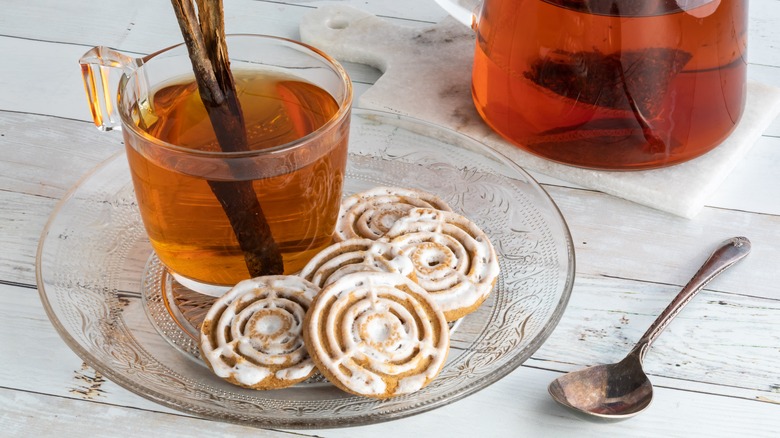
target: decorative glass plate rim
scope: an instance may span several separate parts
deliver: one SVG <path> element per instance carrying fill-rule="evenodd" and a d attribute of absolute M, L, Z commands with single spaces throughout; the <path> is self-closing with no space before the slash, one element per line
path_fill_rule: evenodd
<path fill-rule="evenodd" d="M 565 241 L 568 263 L 565 282 L 558 302 L 542 330 L 530 341 L 526 356 L 516 355 L 508 362 L 491 372 L 490 378 L 479 379 L 461 387 L 457 393 L 431 400 L 426 403 L 418 403 L 415 408 L 378 414 L 367 414 L 357 420 L 351 417 L 349 423 L 339 423 L 338 419 L 313 424 L 309 421 L 295 422 L 282 424 L 260 420 L 249 423 L 233 418 L 204 412 L 154 389 L 141 385 L 126 377 L 106 364 L 88 350 L 83 348 L 60 321 L 53 308 L 46 293 L 41 260 L 50 230 L 65 206 L 72 200 L 79 189 L 104 167 L 125 153 L 119 150 L 99 163 L 81 177 L 67 192 L 53 209 L 42 231 L 36 254 L 36 277 L 40 298 L 49 319 L 66 345 L 94 369 L 122 387 L 155 403 L 203 418 L 259 427 L 283 427 L 297 429 L 311 429 L 349 427 L 380 423 L 426 412 L 446 405 L 466 397 L 497 382 L 520 366 L 545 342 L 559 322 L 567 306 L 573 286 L 575 273 L 574 245 L 568 226 L 559 208 L 544 188 L 528 173 L 512 160 L 477 140 L 451 129 L 418 119 L 393 113 L 369 109 L 353 108 L 351 118 L 359 116 L 396 119 L 408 124 L 423 126 L 427 130 L 447 132 L 449 136 L 458 137 L 474 145 L 481 146 L 480 152 L 507 165 L 514 171 L 526 178 L 533 188 L 542 194 L 555 218 Z"/>

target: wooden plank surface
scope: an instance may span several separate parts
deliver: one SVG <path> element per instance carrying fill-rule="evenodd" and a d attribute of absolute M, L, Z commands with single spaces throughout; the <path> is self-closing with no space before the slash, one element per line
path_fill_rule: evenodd
<path fill-rule="evenodd" d="M 780 197 L 775 193 L 780 184 L 780 119 L 773 124 L 700 215 L 688 221 L 537 174 L 569 222 L 577 256 L 577 282 L 562 322 L 542 348 L 522 367 L 494 385 L 452 405 L 406 419 L 373 426 L 316 431 L 266 431 L 193 418 L 155 404 L 105 379 L 68 349 L 46 317 L 35 289 L 35 253 L 40 233 L 55 204 L 86 171 L 122 148 L 120 133 L 100 133 L 91 126 L 76 61 L 91 45 L 107 45 L 132 54 L 146 54 L 181 39 L 167 2 L 110 0 L 81 2 L 0 0 L 0 130 L 0 307 L 0 424 L 9 436 L 46 435 L 54 423 L 60 436 L 162 436 L 201 435 L 282 437 L 305 436 L 343 437 L 441 435 L 460 436 L 702 436 L 775 436 L 780 427 L 780 293 Z M 711 283 L 661 336 L 647 357 L 647 370 L 658 390 L 651 410 L 628 422 L 602 423 L 589 422 L 555 405 L 546 394 L 546 384 L 559 373 L 620 358 L 720 241 L 738 234 L 752 238 L 755 250 L 749 258 Z M 750 2 L 749 79 L 780 87 L 780 0 L 754 0 Z M 296 38 L 298 19 L 321 2 L 283 2 L 235 0 L 226 2 L 228 32 L 262 32 Z M 372 13 L 411 25 L 438 21 L 446 15 L 431 1 L 375 1 L 349 2 Z M 379 72 L 362 66 L 348 65 L 359 92 L 376 80 Z"/>

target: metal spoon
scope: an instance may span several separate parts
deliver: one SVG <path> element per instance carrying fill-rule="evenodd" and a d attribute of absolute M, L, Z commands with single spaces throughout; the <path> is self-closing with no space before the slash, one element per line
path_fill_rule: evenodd
<path fill-rule="evenodd" d="M 681 310 L 709 281 L 748 254 L 751 247 L 750 241 L 744 237 L 734 237 L 724 242 L 710 257 L 682 290 L 654 322 L 626 357 L 618 363 L 594 366 L 566 374 L 554 380 L 548 388 L 552 398 L 563 405 L 583 413 L 604 418 L 627 418 L 637 414 L 649 406 L 653 396 L 652 385 L 642 368 L 642 361 L 651 344 Z"/>

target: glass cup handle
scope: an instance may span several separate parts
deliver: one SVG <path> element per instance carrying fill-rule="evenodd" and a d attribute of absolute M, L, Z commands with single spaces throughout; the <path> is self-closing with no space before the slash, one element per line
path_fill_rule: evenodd
<path fill-rule="evenodd" d="M 441 7 L 459 22 L 473 29 L 476 29 L 478 15 L 477 12 L 479 7 L 481 7 L 482 1 L 476 0 L 435 0 L 437 4 Z"/>
<path fill-rule="evenodd" d="M 144 61 L 130 57 L 104 46 L 98 46 L 91 49 L 82 56 L 79 61 L 86 93 L 94 123 L 101 131 L 110 131 L 116 129 L 121 129 L 121 120 L 117 108 L 117 92 L 121 75 L 125 74 L 129 75 L 137 70 Z"/>

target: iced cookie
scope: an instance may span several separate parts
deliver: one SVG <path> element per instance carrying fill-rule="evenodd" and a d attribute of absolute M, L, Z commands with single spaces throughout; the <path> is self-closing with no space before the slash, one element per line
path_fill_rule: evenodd
<path fill-rule="evenodd" d="M 342 202 L 334 236 L 337 241 L 341 241 L 354 238 L 366 238 L 374 240 L 378 239 L 384 235 L 398 218 L 403 216 L 413 208 L 422 207 L 448 211 L 452 211 L 446 202 L 434 195 L 418 190 L 390 187 L 379 187 L 346 197 Z"/>
<path fill-rule="evenodd" d="M 400 246 L 403 253 L 409 256 L 413 263 L 416 282 L 432 295 L 433 299 L 443 311 L 448 321 L 453 321 L 475 310 L 487 298 L 493 287 L 499 272 L 497 256 L 493 246 L 485 233 L 475 224 L 467 218 L 456 213 L 429 209 L 413 209 L 404 217 L 399 219 L 387 233 L 383 239 Z"/>
<path fill-rule="evenodd" d="M 368 239 L 351 239 L 330 245 L 312 258 L 299 275 L 309 281 L 322 288 L 341 277 L 350 273 L 365 271 L 394 272 L 406 276 L 412 275 L 412 262 L 407 256 L 401 253 L 398 247 L 387 242 L 381 242 Z"/>
<path fill-rule="evenodd" d="M 443 315 L 427 293 L 421 287 L 402 275 L 382 272 L 362 272 L 345 275 L 324 288 L 314 300 L 305 320 L 304 337 L 307 347 L 319 370 L 335 386 L 353 394 L 377 398 L 386 398 L 414 392 L 424 387 L 442 370 L 449 348 L 449 330 Z"/>
<path fill-rule="evenodd" d="M 315 367 L 303 344 L 302 329 L 304 316 L 319 288 L 300 277 L 276 275 L 256 278 L 240 282 L 215 302 L 208 312 L 201 327 L 200 347 L 202 357 L 216 375 L 236 385 L 256 389 L 274 389 L 286 387 L 307 379 L 314 373 Z"/>

